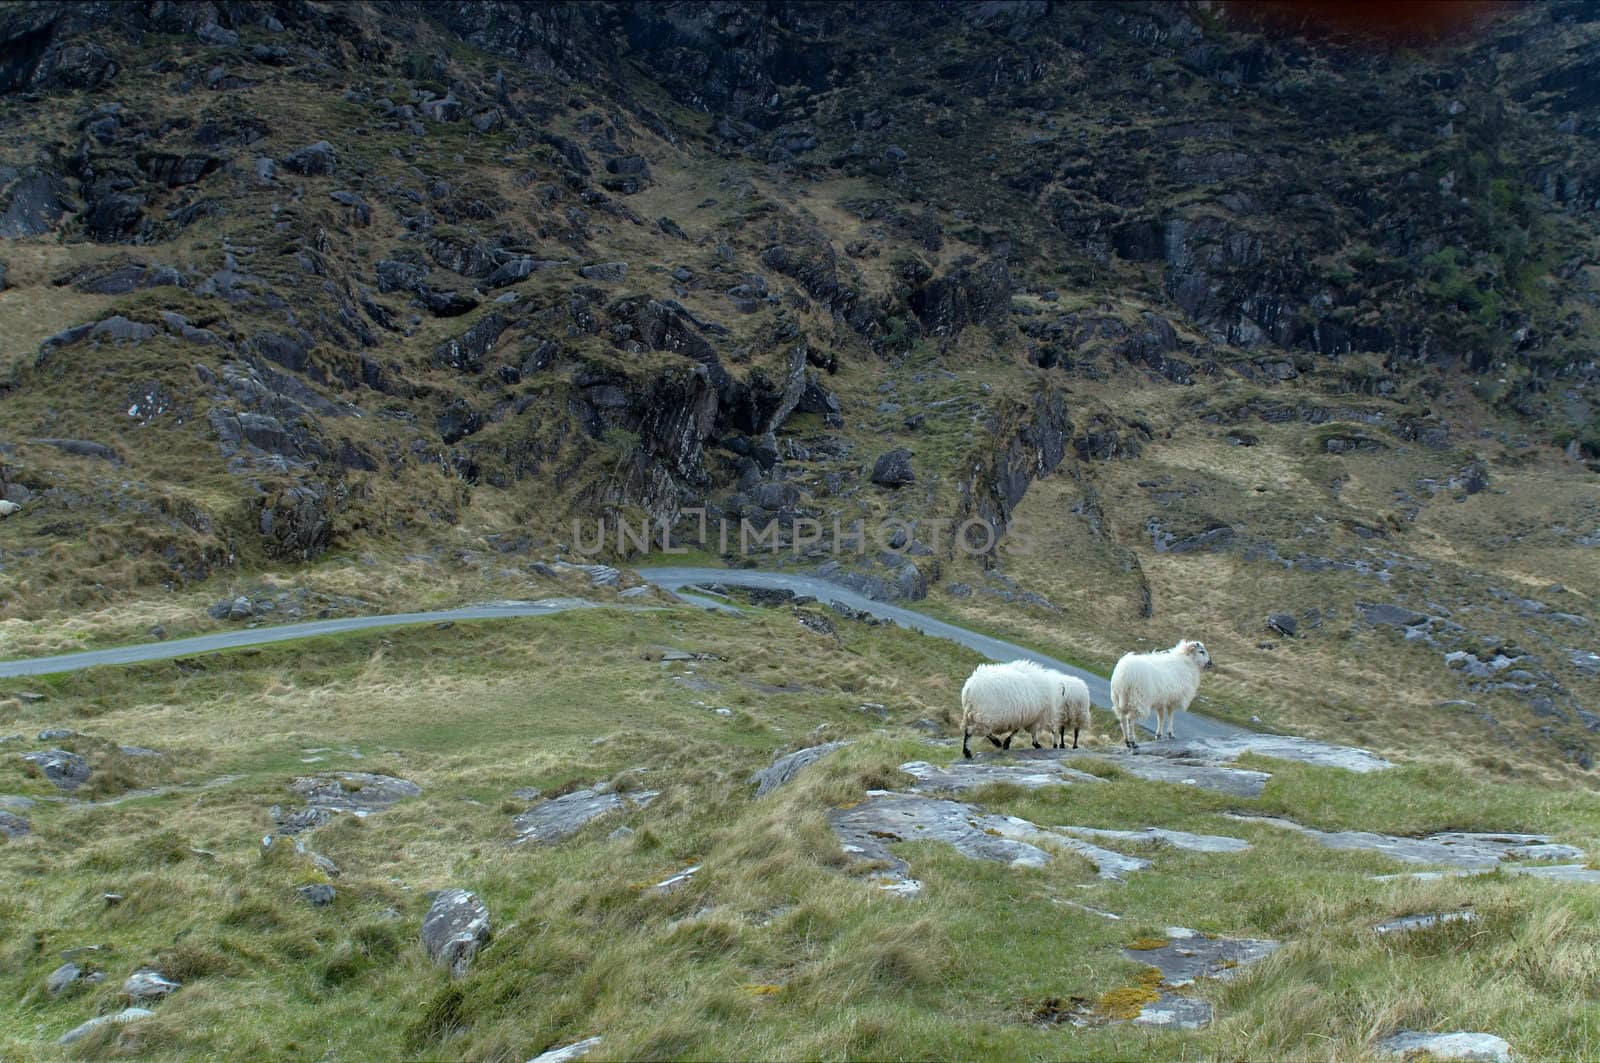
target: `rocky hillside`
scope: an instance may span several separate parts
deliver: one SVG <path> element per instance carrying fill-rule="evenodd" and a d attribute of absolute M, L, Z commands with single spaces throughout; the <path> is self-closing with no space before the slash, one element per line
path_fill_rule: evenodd
<path fill-rule="evenodd" d="M 22 508 L 0 524 L 0 617 L 38 624 L 131 599 L 234 597 L 250 580 L 296 578 L 343 559 L 427 558 L 412 590 L 452 563 L 527 580 L 534 559 L 572 552 L 574 518 L 654 519 L 693 541 L 700 515 L 764 522 L 983 519 L 1013 533 L 980 558 L 932 531 L 836 559 L 829 534 L 801 560 L 878 595 L 920 598 L 1104 662 L 1136 640 L 1170 641 L 1186 625 L 1225 651 L 1233 710 L 1283 725 L 1405 731 L 1371 695 L 1385 689 L 1428 730 L 1488 741 L 1487 768 L 1551 762 L 1589 769 L 1597 739 L 1594 546 L 1600 542 L 1594 244 L 1600 200 L 1600 14 L 1573 2 L 1497 11 L 1457 37 L 1380 45 L 1315 24 L 1258 23 L 1251 5 L 984 3 L 275 3 L 15 3 L 0 10 L 0 493 Z"/>

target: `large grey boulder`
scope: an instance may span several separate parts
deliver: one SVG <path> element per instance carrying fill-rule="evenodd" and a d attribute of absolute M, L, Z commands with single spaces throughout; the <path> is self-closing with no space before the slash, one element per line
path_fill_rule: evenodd
<path fill-rule="evenodd" d="M 775 758 L 771 765 L 752 776 L 752 781 L 759 785 L 755 796 L 759 798 L 791 781 L 803 769 L 849 743 L 841 741 L 835 741 L 803 749 Z"/>
<path fill-rule="evenodd" d="M 0 810 L 0 835 L 9 838 L 21 837 L 31 833 L 31 825 L 28 820 L 9 811 Z"/>
<path fill-rule="evenodd" d="M 460 101 L 452 96 L 424 101 L 417 106 L 423 115 L 435 121 L 448 123 L 459 120 L 463 112 L 463 107 Z"/>
<path fill-rule="evenodd" d="M 58 995 L 79 981 L 83 973 L 81 969 L 76 963 L 68 961 L 56 969 L 48 976 L 46 984 L 48 992 L 52 995 Z"/>
<path fill-rule="evenodd" d="M 299 887 L 298 893 L 302 898 L 314 907 L 324 907 L 332 904 L 336 897 L 336 891 L 334 887 L 325 883 L 315 883 Z"/>
<path fill-rule="evenodd" d="M 423 922 L 420 942 L 435 964 L 448 967 L 456 977 L 464 974 L 480 948 L 491 936 L 489 910 L 476 894 L 463 889 L 451 888 L 437 894 Z"/>
<path fill-rule="evenodd" d="M 82 755 L 59 749 L 50 749 L 20 754 L 21 758 L 37 767 L 47 780 L 62 790 L 75 790 L 90 778 L 92 771 Z"/>
<path fill-rule="evenodd" d="M 290 153 L 279 161 L 284 168 L 292 172 L 303 175 L 328 175 L 336 172 L 338 165 L 337 155 L 332 145 L 325 141 L 318 141 Z"/>
<path fill-rule="evenodd" d="M 628 269 L 627 264 L 622 262 L 608 262 L 581 266 L 578 272 L 584 279 L 606 283 L 613 283 L 622 281 L 626 276 Z"/>
<path fill-rule="evenodd" d="M 871 475 L 871 481 L 879 486 L 898 487 L 915 482 L 915 475 L 911 465 L 911 455 L 906 449 L 895 449 L 882 454 L 875 462 Z"/>

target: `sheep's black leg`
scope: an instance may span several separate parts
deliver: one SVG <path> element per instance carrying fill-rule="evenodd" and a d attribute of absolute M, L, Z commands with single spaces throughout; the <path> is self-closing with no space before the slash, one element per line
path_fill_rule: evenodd
<path fill-rule="evenodd" d="M 1001 740 L 990 734 L 987 739 L 997 748 L 1009 748 L 1009 735 L 1003 746 Z"/>
<path fill-rule="evenodd" d="M 1041 744 L 1037 740 L 1036 736 L 1029 735 L 1032 741 L 1032 745 L 1034 749 L 1038 749 L 1043 748 Z"/>
<path fill-rule="evenodd" d="M 969 742 L 971 735 L 970 728 L 964 731 L 962 747 L 964 758 L 971 759 L 972 757 L 969 746 Z"/>
<path fill-rule="evenodd" d="M 1074 728 L 1074 736 L 1072 748 L 1077 750 L 1078 746 L 1079 730 L 1080 729 Z M 1065 746 L 1064 735 L 1064 730 L 1063 733 L 1062 745 Z"/>
<path fill-rule="evenodd" d="M 1002 748 L 1008 750 L 1011 748 L 1011 743 L 1015 733 L 1015 732 L 1007 735 L 1001 747 Z"/>

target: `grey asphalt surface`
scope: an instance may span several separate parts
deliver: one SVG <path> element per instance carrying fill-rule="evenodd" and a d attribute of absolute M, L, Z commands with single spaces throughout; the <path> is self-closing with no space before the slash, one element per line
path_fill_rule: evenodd
<path fill-rule="evenodd" d="M 92 667 L 160 660 L 345 632 L 451 621 L 540 616 L 596 605 L 582 598 L 560 598 L 531 602 L 504 602 L 425 612 L 343 618 L 258 627 L 152 643 L 19 660 L 0 661 L 0 679 L 74 671 Z M 1108 679 L 1015 643 L 988 636 L 892 603 L 880 602 L 817 577 L 784 572 L 683 567 L 638 568 L 640 577 L 697 605 L 735 611 L 736 607 L 694 590 L 710 584 L 787 590 L 828 603 L 837 602 L 927 635 L 957 642 L 992 660 L 1027 659 L 1084 679 L 1095 705 L 1110 706 Z M 1249 733 L 1241 728 L 1194 713 L 1187 713 L 1177 722 L 1185 737 L 1223 737 Z"/>
<path fill-rule="evenodd" d="M 207 652 L 260 645 L 350 631 L 453 621 L 547 615 L 576 608 L 593 607 L 596 603 L 574 598 L 559 598 L 542 601 L 479 605 L 437 611 L 342 618 L 252 628 L 144 644 L 36 658 L 0 661 L 0 678 L 68 672 L 103 665 L 125 664 L 190 656 Z"/>
<path fill-rule="evenodd" d="M 713 584 L 787 590 L 814 597 L 824 603 L 838 602 L 927 635 L 957 642 L 996 662 L 1025 658 L 1085 680 L 1094 704 L 1110 708 L 1109 679 L 1015 643 L 988 636 L 891 603 L 880 602 L 821 578 L 792 573 L 754 570 L 722 570 L 692 567 L 652 567 L 638 569 L 639 576 L 656 585 L 682 594 L 683 589 Z M 1183 737 L 1225 737 L 1250 733 L 1240 727 L 1194 713 L 1183 713 L 1176 722 L 1176 728 L 1184 732 Z M 694 595 L 695 603 L 726 609 L 725 604 Z"/>

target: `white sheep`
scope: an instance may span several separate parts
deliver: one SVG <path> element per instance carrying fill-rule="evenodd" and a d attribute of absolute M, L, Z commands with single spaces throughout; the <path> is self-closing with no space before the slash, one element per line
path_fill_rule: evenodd
<path fill-rule="evenodd" d="M 8 517 L 14 513 L 19 511 L 22 507 L 16 503 L 5 499 L 0 499 L 0 517 Z"/>
<path fill-rule="evenodd" d="M 1053 735 L 1058 728 L 1058 709 L 1062 689 L 1054 674 L 1031 661 L 1018 660 L 1006 663 L 979 665 L 964 684 L 961 695 L 964 757 L 971 759 L 969 740 L 975 734 L 988 738 L 997 748 L 1008 748 L 1015 732 L 1029 732 L 1035 748 L 1042 748 L 1040 734 Z M 1005 735 L 1004 742 L 997 735 Z"/>
<path fill-rule="evenodd" d="M 1112 707 L 1121 725 L 1126 746 L 1131 750 L 1139 747 L 1134 738 L 1134 723 L 1145 713 L 1153 710 L 1157 716 L 1156 738 L 1175 738 L 1172 721 L 1175 712 L 1186 709 L 1197 693 L 1201 671 L 1211 667 L 1211 660 L 1202 642 L 1181 639 L 1173 648 L 1164 651 L 1125 654 L 1116 664 L 1111 677 Z"/>
<path fill-rule="evenodd" d="M 1065 735 L 1068 728 L 1072 728 L 1073 736 L 1072 749 L 1078 748 L 1079 731 L 1088 731 L 1090 724 L 1090 712 L 1091 700 L 1087 685 L 1082 679 L 1057 672 L 1051 672 L 1059 687 L 1059 698 L 1055 707 L 1056 723 L 1056 747 L 1066 749 Z"/>

